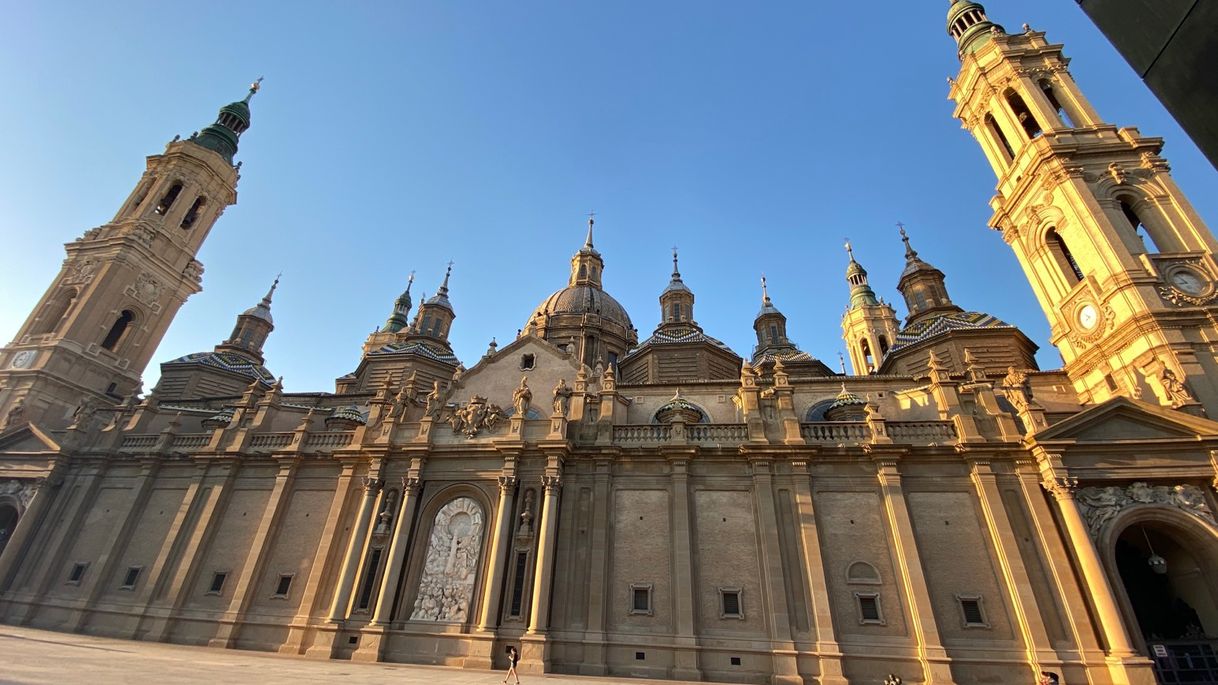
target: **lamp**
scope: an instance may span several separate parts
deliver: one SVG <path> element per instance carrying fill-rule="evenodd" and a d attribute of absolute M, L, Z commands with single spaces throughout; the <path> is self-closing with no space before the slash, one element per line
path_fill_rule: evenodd
<path fill-rule="evenodd" d="M 1155 552 L 1144 527 L 1140 526 L 1142 532 L 1148 548 L 1151 553 L 1147 561 L 1153 572 L 1160 575 L 1165 575 L 1167 572 L 1167 564 L 1166 560 Z"/>

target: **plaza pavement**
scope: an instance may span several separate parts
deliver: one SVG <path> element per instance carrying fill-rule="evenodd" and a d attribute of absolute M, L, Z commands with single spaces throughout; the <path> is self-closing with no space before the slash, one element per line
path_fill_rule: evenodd
<path fill-rule="evenodd" d="M 0 624 L 0 684 L 133 685 L 143 683 L 170 685 L 182 683 L 256 683 L 260 685 L 322 683 L 337 683 L 391 685 L 494 685 L 502 682 L 504 673 L 433 666 L 319 660 L 257 652 L 121 640 L 48 631 Z M 600 685 L 611 683 L 676 685 L 679 681 L 662 681 L 622 678 L 547 675 L 522 677 L 523 685 Z"/>

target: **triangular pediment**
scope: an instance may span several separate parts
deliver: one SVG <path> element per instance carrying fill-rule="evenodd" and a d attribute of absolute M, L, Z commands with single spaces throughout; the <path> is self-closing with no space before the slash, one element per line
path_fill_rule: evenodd
<path fill-rule="evenodd" d="M 523 377 L 533 393 L 531 417 L 548 417 L 553 389 L 560 381 L 571 387 L 581 366 L 574 356 L 539 338 L 525 335 L 498 350 L 493 356 L 485 357 L 457 380 L 448 401 L 462 404 L 475 395 L 483 397 L 505 409 L 513 407 L 512 395 Z"/>
<path fill-rule="evenodd" d="M 35 425 L 27 423 L 0 434 L 0 453 L 35 453 L 56 452 L 60 451 L 60 445 L 51 437 Z"/>
<path fill-rule="evenodd" d="M 1153 440 L 1218 438 L 1218 423 L 1177 410 L 1122 397 L 1113 399 L 1087 409 L 1036 434 L 1035 439 L 1039 442 L 1063 440 L 1077 442 L 1099 442 L 1121 440 Z"/>

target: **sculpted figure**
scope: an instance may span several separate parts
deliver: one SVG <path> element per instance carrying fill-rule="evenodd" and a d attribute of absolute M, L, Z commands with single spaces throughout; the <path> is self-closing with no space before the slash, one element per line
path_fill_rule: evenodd
<path fill-rule="evenodd" d="M 521 378 L 520 384 L 515 390 L 513 394 L 513 406 L 516 415 L 522 418 L 527 418 L 527 414 L 531 405 L 532 393 L 527 384 L 527 376 Z"/>
<path fill-rule="evenodd" d="M 532 511 L 533 503 L 533 492 L 531 489 L 526 491 L 524 500 L 520 516 L 520 523 L 518 529 L 518 534 L 523 535 L 531 534 L 533 530 L 532 525 L 533 515 Z"/>
<path fill-rule="evenodd" d="M 21 423 L 24 423 L 25 407 L 24 398 L 21 398 L 11 407 L 6 417 L 3 429 L 9 429 L 14 427 Z"/>
<path fill-rule="evenodd" d="M 565 379 L 560 379 L 553 391 L 553 411 L 555 415 L 565 416 L 567 411 L 568 401 L 572 393 L 571 388 L 566 384 Z"/>
<path fill-rule="evenodd" d="M 1184 382 L 1170 368 L 1165 368 L 1160 376 L 1160 380 L 1174 408 L 1193 402 L 1194 398 Z"/>
<path fill-rule="evenodd" d="M 432 418 L 437 418 L 443 408 L 443 402 L 444 398 L 441 389 L 440 383 L 437 379 L 433 384 L 432 392 L 426 396 L 425 416 Z"/>

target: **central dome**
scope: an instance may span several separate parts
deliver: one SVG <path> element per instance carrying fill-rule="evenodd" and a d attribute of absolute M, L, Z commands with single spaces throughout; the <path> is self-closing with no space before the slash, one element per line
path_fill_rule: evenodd
<path fill-rule="evenodd" d="M 564 314 L 579 315 L 591 314 L 599 316 L 619 324 L 629 330 L 634 328 L 625 309 L 617 300 L 600 288 L 589 285 L 572 285 L 553 293 L 537 307 L 529 318 L 529 322 L 536 321 L 539 316 L 545 317 Z"/>

